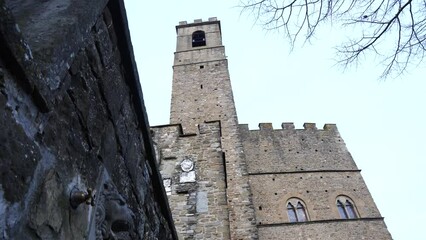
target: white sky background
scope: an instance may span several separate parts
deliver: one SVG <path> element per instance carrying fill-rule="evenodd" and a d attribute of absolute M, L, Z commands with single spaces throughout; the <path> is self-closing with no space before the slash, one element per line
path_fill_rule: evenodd
<path fill-rule="evenodd" d="M 312 43 L 297 48 L 291 53 L 289 43 L 280 33 L 263 31 L 262 27 L 254 24 L 254 18 L 246 14 L 241 15 L 237 0 L 187 0 L 155 1 L 125 0 L 131 35 L 145 101 L 151 126 L 169 123 L 169 116 L 171 92 L 173 55 L 176 45 L 176 36 L 175 27 L 179 21 L 185 20 L 189 23 L 198 18 L 206 20 L 210 17 L 217 17 L 221 22 L 223 42 L 229 63 L 229 67 L 236 105 L 240 123 L 248 123 L 251 129 L 256 129 L 259 122 L 272 122 L 276 129 L 280 128 L 282 122 L 294 122 L 297 128 L 302 128 L 303 122 L 315 122 L 320 129 L 324 123 L 336 123 L 339 130 L 358 167 L 362 170 L 363 177 L 394 239 L 399 240 L 405 239 L 416 240 L 424 239 L 424 223 L 426 195 L 425 187 L 426 179 L 426 160 L 423 152 L 426 148 L 426 115 L 424 109 L 426 99 L 425 64 L 413 68 L 401 77 L 384 81 L 377 80 L 383 68 L 373 55 L 369 55 L 359 66 L 345 71 L 340 67 L 335 66 L 335 47 L 344 36 L 341 31 L 332 31 L 330 26 L 324 26 L 318 33 Z"/>

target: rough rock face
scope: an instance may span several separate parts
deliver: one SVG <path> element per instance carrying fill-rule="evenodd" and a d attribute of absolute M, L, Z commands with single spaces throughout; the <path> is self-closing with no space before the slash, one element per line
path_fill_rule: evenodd
<path fill-rule="evenodd" d="M 0 239 L 171 239 L 176 237 L 165 193 L 156 166 L 143 102 L 129 37 L 123 3 L 117 0 L 81 1 L 0 1 Z"/>

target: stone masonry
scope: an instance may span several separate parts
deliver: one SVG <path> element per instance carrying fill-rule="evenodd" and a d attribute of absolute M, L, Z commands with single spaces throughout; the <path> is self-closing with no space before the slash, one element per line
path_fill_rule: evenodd
<path fill-rule="evenodd" d="M 320 130 L 312 123 L 304 123 L 304 129 L 294 129 L 293 123 L 282 123 L 282 129 L 273 129 L 271 123 L 261 123 L 258 130 L 249 130 L 247 125 L 240 125 L 240 130 L 243 141 L 253 197 L 253 204 L 256 210 L 256 217 L 260 239 L 275 239 L 281 235 L 281 239 L 360 239 L 392 239 L 378 210 L 356 165 L 347 149 L 343 140 L 334 124 L 327 124 Z M 299 223 L 290 222 L 287 213 L 287 201 L 291 198 L 301 199 L 305 203 L 308 221 Z M 337 196 L 347 196 L 355 203 L 358 216 L 356 219 L 349 219 L 341 220 L 336 204 Z"/>
<path fill-rule="evenodd" d="M 142 96 L 130 42 L 123 2 L 117 0 L 83 1 L 79 0 L 71 1 L 8 1 L 0 0 L 0 210 L 0 239 L 177 239 L 166 197 L 157 167 Z"/>
<path fill-rule="evenodd" d="M 177 33 L 177 46 L 173 68 L 172 105 L 171 103 L 170 124 L 181 123 L 184 134 L 196 132 L 197 125 L 206 121 L 220 120 L 221 126 L 221 134 L 222 150 L 224 154 L 227 183 L 226 193 L 228 206 L 222 210 L 229 212 L 230 235 L 232 239 L 246 239 L 257 238 L 254 210 L 251 204 L 251 194 L 241 141 L 239 136 L 238 123 L 229 75 L 227 61 L 221 39 L 220 22 L 213 17 L 207 22 L 197 21 L 190 24 L 182 22 L 176 27 Z M 205 45 L 197 48 L 192 47 L 193 35 L 194 31 L 202 31 L 205 35 Z"/>
<path fill-rule="evenodd" d="M 282 129 L 273 129 L 271 123 L 261 123 L 258 130 L 249 130 L 247 125 L 238 123 L 224 48 L 221 37 L 220 22 L 211 17 L 208 21 L 196 20 L 192 23 L 181 22 L 176 26 L 177 42 L 173 70 L 173 80 L 170 125 L 152 127 L 158 161 L 177 230 L 180 239 L 378 239 L 392 239 L 360 173 L 335 125 L 327 124 L 319 130 L 314 123 L 304 123 L 304 129 L 294 129 L 293 123 L 282 123 Z"/>
<path fill-rule="evenodd" d="M 173 125 L 157 127 L 152 128 L 154 132 L 153 137 L 155 143 L 159 150 L 160 168 L 164 183 L 171 206 L 179 238 L 184 239 L 196 238 L 225 239 L 229 239 L 229 226 L 226 196 L 226 185 L 220 135 L 220 122 L 213 122 L 200 124 L 197 134 L 183 134 L 181 125 Z"/>

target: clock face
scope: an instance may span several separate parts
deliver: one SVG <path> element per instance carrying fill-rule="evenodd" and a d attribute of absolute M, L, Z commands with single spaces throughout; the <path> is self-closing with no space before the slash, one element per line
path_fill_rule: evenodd
<path fill-rule="evenodd" d="M 189 159 L 185 159 L 181 162 L 180 166 L 181 164 L 181 169 L 185 172 L 189 172 L 189 171 L 193 170 L 194 165 L 193 162 Z"/>

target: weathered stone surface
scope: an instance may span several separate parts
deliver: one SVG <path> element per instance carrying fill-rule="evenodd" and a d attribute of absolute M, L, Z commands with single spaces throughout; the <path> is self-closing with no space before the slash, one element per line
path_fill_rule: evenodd
<path fill-rule="evenodd" d="M 283 123 L 283 129 L 273 129 L 271 124 L 259 124 L 260 130 L 249 130 L 246 125 L 239 125 L 250 176 L 250 182 L 256 214 L 256 218 L 259 230 L 259 239 L 276 239 L 277 235 L 287 236 L 291 239 L 306 239 L 310 238 L 325 239 L 356 239 L 360 237 L 367 239 L 392 239 L 361 175 L 335 126 L 327 123 L 322 130 L 318 130 L 314 123 L 304 123 L 304 129 L 294 129 L 294 125 L 290 123 Z M 354 222 L 342 220 L 336 205 L 336 200 L 340 195 L 350 198 L 354 203 L 358 220 Z M 288 201 L 293 198 L 300 199 L 304 204 L 308 223 L 290 223 L 287 207 Z M 319 229 L 328 229 L 320 232 Z"/>
<path fill-rule="evenodd" d="M 155 163 L 154 155 L 146 150 L 150 143 L 141 94 L 137 75 L 132 75 L 135 71 L 129 38 L 123 34 L 117 39 L 116 32 L 127 33 L 123 2 L 113 0 L 103 1 L 0 1 L 0 124 L 2 128 L 0 132 L 0 239 L 173 239 L 175 234 L 164 190 L 156 187 L 162 185 Z M 94 196 L 88 196 L 88 202 L 70 206 L 71 192 L 89 193 L 88 187 L 94 190 Z"/>
<path fill-rule="evenodd" d="M 18 27 L 27 43 L 27 47 L 31 53 L 31 58 L 38 60 L 35 64 L 39 69 L 38 74 L 38 78 L 33 79 L 32 83 L 36 88 L 40 90 L 40 93 L 50 106 L 64 80 L 67 70 L 72 63 L 73 59 L 84 45 L 92 27 L 102 13 L 108 1 L 104 0 L 92 1 L 88 2 L 84 1 L 59 0 L 49 1 L 27 1 L 23 0 L 13 1 L 6 0 L 6 5 L 13 13 Z M 33 71 L 33 69 L 24 68 L 25 72 Z"/>
<path fill-rule="evenodd" d="M 46 174 L 39 193 L 36 195 L 29 214 L 29 227 L 35 231 L 36 235 L 43 239 L 56 239 L 60 238 L 60 233 L 63 222 L 63 218 L 68 217 L 66 213 L 62 210 L 68 208 L 68 203 L 65 201 L 59 201 L 63 196 L 64 186 L 55 170 L 51 169 Z"/>
<path fill-rule="evenodd" d="M 0 172 L 2 187 L 4 191 L 4 196 L 6 201 L 13 203 L 23 200 L 25 194 L 32 180 L 34 171 L 37 164 L 41 157 L 38 148 L 31 138 L 27 136 L 22 126 L 16 122 L 14 115 L 18 115 L 19 107 L 26 107 L 22 104 L 11 101 L 8 103 L 8 95 L 12 95 L 12 92 L 0 91 L 0 121 L 0 125 L 2 129 L 0 132 Z M 8 72 L 2 72 L 0 76 L 0 81 L 4 87 L 11 87 L 9 82 L 3 82 L 10 76 L 4 75 Z M 25 151 L 16 151 L 20 149 Z M 11 99 L 14 96 L 9 96 Z"/>
<path fill-rule="evenodd" d="M 275 226 L 268 228 L 259 227 L 259 234 L 261 239 L 269 240 L 282 239 L 298 240 L 315 239 L 336 239 L 355 240 L 362 239 L 387 240 L 392 239 L 383 221 L 379 219 L 373 219 L 369 220 L 338 221 L 330 222 L 301 223 L 279 226 Z"/>
<path fill-rule="evenodd" d="M 301 129 L 283 129 L 261 128 L 258 130 L 253 130 L 249 131 L 244 125 L 240 126 L 240 131 L 243 141 L 249 173 L 251 174 L 268 172 L 273 173 L 299 171 L 328 170 L 357 170 L 356 165 L 347 149 L 343 140 L 337 131 L 331 130 Z"/>
<path fill-rule="evenodd" d="M 354 201 L 359 217 L 366 218 L 382 218 L 359 172 L 331 172 L 315 172 L 280 174 L 273 174 L 251 175 L 250 178 L 253 194 L 253 203 L 255 206 L 258 224 L 273 224 L 288 223 L 289 219 L 287 215 L 287 202 L 289 198 L 296 197 L 303 200 L 306 205 L 306 210 L 309 216 L 309 221 L 340 219 L 336 204 L 336 200 L 337 196 L 342 195 L 348 196 Z"/>
<path fill-rule="evenodd" d="M 153 127 L 153 139 L 158 145 L 160 151 L 161 161 L 160 169 L 164 180 L 170 181 L 170 192 L 168 197 L 179 239 L 195 239 L 208 238 L 209 235 L 213 239 L 229 239 L 229 218 L 227 209 L 226 194 L 225 171 L 222 154 L 220 147 L 220 127 L 219 122 L 199 124 L 200 131 L 195 135 L 182 135 L 181 126 L 177 125 L 171 125 L 159 127 Z M 182 168 L 181 163 L 190 158 L 194 165 L 190 172 L 183 171 L 187 168 Z M 182 174 L 192 173 L 194 173 L 195 180 L 182 182 Z"/>
<path fill-rule="evenodd" d="M 222 41 L 220 21 L 207 21 L 177 26 L 177 46 L 174 61 L 172 95 L 170 118 L 170 123 L 182 124 L 184 134 L 203 132 L 202 123 L 206 121 L 212 121 L 219 120 L 221 124 L 221 137 L 220 148 L 214 145 L 210 147 L 224 153 L 225 160 L 221 163 L 226 169 L 227 189 L 226 187 L 227 206 L 221 206 L 223 211 L 228 212 L 230 234 L 224 237 L 234 239 L 257 239 L 257 232 L 254 211 L 251 201 L 250 185 L 248 183 L 247 168 L 243 149 L 238 128 L 238 121 L 233 96 L 225 51 Z M 196 31 L 205 31 L 206 46 L 192 47 L 192 34 Z M 212 234 L 223 230 L 213 226 L 208 232 Z"/>
<path fill-rule="evenodd" d="M 244 125 L 240 127 L 240 132 L 243 139 L 244 149 L 246 153 L 248 170 L 250 174 L 270 172 L 268 173 L 278 172 L 306 171 L 333 170 L 358 170 L 352 158 L 337 130 L 297 129 L 266 129 L 261 127 L 260 130 L 249 130 Z"/>

